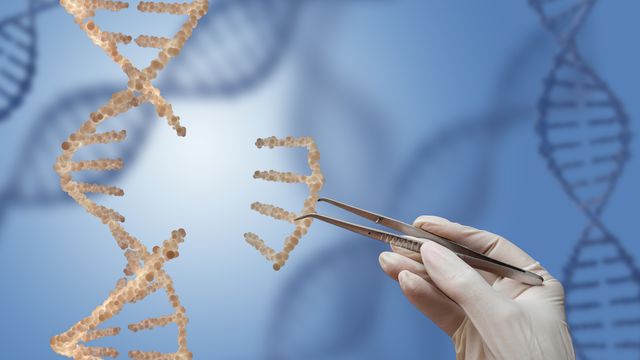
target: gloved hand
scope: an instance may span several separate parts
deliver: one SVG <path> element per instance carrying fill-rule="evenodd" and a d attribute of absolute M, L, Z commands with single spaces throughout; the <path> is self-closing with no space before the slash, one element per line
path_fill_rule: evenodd
<path fill-rule="evenodd" d="M 421 215 L 413 224 L 493 258 L 536 273 L 544 278 L 543 286 L 531 286 L 486 272 L 473 269 L 448 249 L 430 241 L 423 243 L 420 254 L 393 247 L 394 252 L 383 252 L 379 259 L 382 268 L 390 276 L 399 281 L 401 289 L 410 302 L 452 338 L 455 348 L 457 359 L 552 359 L 556 360 L 575 359 L 571 338 L 565 317 L 563 288 L 560 282 L 552 277 L 540 264 L 515 245 L 495 234 L 454 223 L 442 218 Z"/>

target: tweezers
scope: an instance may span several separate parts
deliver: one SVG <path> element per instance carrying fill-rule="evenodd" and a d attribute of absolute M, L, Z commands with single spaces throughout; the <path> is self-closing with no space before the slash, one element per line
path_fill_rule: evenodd
<path fill-rule="evenodd" d="M 427 240 L 435 242 L 453 252 L 469 265 L 477 269 L 487 271 L 502 277 L 509 278 L 530 285 L 540 285 L 544 282 L 542 277 L 534 273 L 519 268 L 484 255 L 455 242 L 422 229 L 385 216 L 371 212 L 334 200 L 320 197 L 319 202 L 325 202 L 340 208 L 371 221 L 405 234 L 406 235 L 398 235 L 388 232 L 368 227 L 359 225 L 316 213 L 305 214 L 295 219 L 296 221 L 308 218 L 314 218 L 374 239 L 418 253 L 422 244 Z"/>

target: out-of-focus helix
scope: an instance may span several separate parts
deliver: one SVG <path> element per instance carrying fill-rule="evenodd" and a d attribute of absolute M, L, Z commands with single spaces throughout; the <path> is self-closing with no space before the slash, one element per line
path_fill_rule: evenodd
<path fill-rule="evenodd" d="M 140 70 L 118 51 L 118 44 L 132 41 L 131 36 L 120 33 L 102 31 L 96 23 L 89 19 L 100 9 L 119 11 L 128 8 L 128 3 L 118 1 L 98 0 L 61 0 L 61 4 L 94 43 L 103 49 L 121 68 L 129 79 L 126 89 L 115 93 L 107 103 L 91 114 L 88 120 L 62 144 L 63 153 L 58 158 L 54 167 L 59 176 L 62 189 L 89 212 L 107 225 L 121 249 L 125 250 L 127 265 L 124 270 L 126 277 L 119 280 L 107 299 L 88 316 L 77 323 L 65 332 L 52 338 L 51 347 L 57 353 L 77 359 L 98 359 L 104 356 L 117 357 L 118 351 L 114 348 L 86 346 L 82 344 L 102 337 L 118 335 L 119 328 L 95 329 L 102 323 L 118 314 L 126 304 L 136 302 L 161 289 L 165 291 L 174 313 L 161 317 L 145 319 L 138 323 L 129 325 L 130 330 L 137 331 L 175 323 L 178 328 L 178 350 L 171 354 L 148 351 L 129 351 L 129 357 L 136 359 L 191 359 L 192 355 L 187 348 L 186 330 L 187 318 L 174 288 L 172 278 L 162 269 L 165 262 L 178 256 L 178 244 L 182 242 L 186 233 L 183 229 L 173 231 L 170 238 L 150 252 L 139 240 L 129 234 L 120 223 L 124 222 L 124 217 L 114 210 L 97 204 L 88 197 L 87 193 L 99 193 L 115 196 L 124 196 L 124 190 L 113 186 L 75 181 L 71 173 L 87 170 L 108 171 L 121 169 L 124 165 L 122 159 L 101 159 L 74 161 L 73 158 L 77 151 L 87 146 L 124 141 L 126 134 L 125 130 L 96 133 L 97 127 L 108 119 L 126 112 L 147 102 L 151 103 L 160 117 L 165 117 L 179 136 L 186 136 L 186 131 L 171 108 L 151 82 L 173 57 L 177 56 L 185 42 L 191 35 L 199 20 L 208 11 L 208 2 L 204 0 L 195 0 L 189 3 L 169 3 L 139 2 L 138 11 L 186 15 L 187 19 L 173 38 L 140 35 L 134 40 L 139 46 L 158 48 L 159 53 L 149 66 Z"/>
<path fill-rule="evenodd" d="M 182 54 L 167 70 L 159 80 L 162 88 L 184 96 L 232 96 L 242 94 L 258 85 L 272 74 L 289 48 L 302 7 L 309 0 L 222 0 L 216 2 L 209 14 L 200 23 L 202 30 L 195 34 L 188 44 L 183 48 Z"/>
<path fill-rule="evenodd" d="M 309 188 L 309 194 L 305 200 L 303 208 L 300 214 L 315 212 L 316 204 L 319 197 L 319 192 L 324 183 L 324 178 L 319 165 L 320 154 L 316 145 L 312 138 L 308 137 L 295 138 L 291 137 L 280 139 L 273 137 L 257 139 L 256 144 L 257 148 L 267 147 L 271 149 L 275 147 L 305 147 L 308 151 L 307 160 L 312 174 L 303 175 L 290 172 L 266 171 L 255 171 L 253 178 L 263 180 L 290 183 L 303 183 Z M 250 205 L 252 209 L 264 215 L 296 225 L 292 234 L 286 238 L 282 251 L 277 252 L 266 244 L 256 233 L 249 232 L 244 234 L 245 240 L 259 251 L 265 258 L 273 263 L 273 270 L 279 270 L 286 262 L 291 252 L 296 247 L 300 240 L 307 232 L 312 222 L 310 218 L 297 222 L 293 220 L 300 215 L 273 205 L 256 202 Z"/>
<path fill-rule="evenodd" d="M 34 12 L 39 0 L 30 0 L 24 16 L 11 17 L 0 20 L 0 121 L 7 119 L 12 111 L 20 106 L 25 96 L 30 90 L 36 67 L 36 32 Z"/>
<path fill-rule="evenodd" d="M 620 101 L 608 86 L 580 56 L 576 39 L 578 32 L 594 5 L 596 0 L 555 1 L 530 0 L 530 4 L 540 16 L 542 23 L 555 37 L 561 48 L 544 83 L 543 92 L 538 104 L 539 114 L 536 129 L 540 139 L 540 151 L 553 175 L 561 184 L 566 194 L 584 214 L 588 220 L 564 270 L 567 314 L 579 359 L 637 359 L 640 355 L 640 273 L 632 257 L 602 222 L 602 214 L 628 160 L 631 136 L 628 117 Z"/>

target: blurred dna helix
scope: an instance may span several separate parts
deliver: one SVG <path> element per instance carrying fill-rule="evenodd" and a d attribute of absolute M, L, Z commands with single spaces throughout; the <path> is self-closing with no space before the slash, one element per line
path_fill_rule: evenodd
<path fill-rule="evenodd" d="M 186 44 L 181 55 L 175 63 L 169 65 L 165 74 L 160 79 L 160 87 L 177 92 L 184 96 L 231 96 L 240 94 L 256 86 L 273 72 L 286 53 L 292 37 L 295 33 L 295 27 L 301 8 L 306 0 L 222 0 L 212 2 L 210 13 L 202 19 L 201 27 L 205 30 L 194 35 L 190 43 Z"/>
<path fill-rule="evenodd" d="M 0 122 L 9 118 L 10 114 L 23 103 L 25 97 L 30 90 L 36 70 L 37 48 L 37 37 L 35 19 L 35 13 L 51 6 L 53 1 L 28 0 L 26 11 L 0 20 Z"/>
<path fill-rule="evenodd" d="M 539 115 L 536 128 L 540 141 L 540 153 L 546 161 L 550 172 L 559 182 L 569 198 L 588 219 L 586 224 L 564 270 L 567 314 L 578 358 L 583 359 L 637 359 L 640 355 L 640 274 L 633 257 L 602 222 L 603 212 L 630 156 L 630 120 L 621 102 L 609 87 L 583 59 L 578 48 L 577 36 L 596 2 L 592 0 L 558 1 L 554 3 L 537 0 L 530 0 L 529 4 L 539 16 L 543 26 L 554 36 L 560 48 L 543 83 L 543 91 L 538 104 Z"/>

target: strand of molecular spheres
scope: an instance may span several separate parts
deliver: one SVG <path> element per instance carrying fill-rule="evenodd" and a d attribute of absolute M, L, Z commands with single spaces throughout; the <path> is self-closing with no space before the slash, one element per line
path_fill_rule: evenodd
<path fill-rule="evenodd" d="M 178 349 L 175 353 L 167 354 L 151 351 L 130 351 L 129 356 L 134 359 L 191 359 L 192 355 L 187 346 L 186 331 L 187 317 L 174 288 L 173 281 L 163 269 L 164 262 L 179 256 L 178 245 L 183 242 L 186 232 L 182 229 L 173 231 L 170 238 L 158 246 L 154 246 L 151 252 L 137 239 L 129 234 L 120 224 L 126 219 L 114 210 L 97 204 L 87 197 L 87 193 L 100 193 L 115 196 L 124 196 L 124 191 L 118 187 L 74 181 L 71 173 L 85 170 L 108 171 L 121 169 L 124 165 L 122 159 L 103 159 L 74 161 L 73 156 L 81 148 L 96 144 L 105 144 L 123 141 L 126 136 L 125 130 L 96 133 L 97 127 L 106 120 L 135 108 L 146 102 L 152 103 L 160 117 L 165 117 L 180 137 L 186 135 L 186 128 L 180 125 L 179 118 L 151 82 L 171 59 L 176 56 L 197 25 L 198 21 L 208 11 L 208 0 L 200 0 L 179 4 L 148 2 L 139 2 L 138 11 L 188 15 L 188 19 L 172 39 L 142 35 L 134 40 L 139 46 L 158 48 L 159 54 L 146 69 L 139 70 L 118 51 L 118 43 L 130 43 L 131 35 L 103 31 L 89 18 L 95 15 L 95 10 L 101 9 L 119 11 L 128 7 L 126 2 L 99 0 L 61 0 L 61 4 L 94 43 L 100 47 L 122 68 L 129 80 L 127 89 L 115 93 L 108 102 L 90 115 L 88 120 L 62 144 L 62 155 L 58 157 L 54 169 L 59 176 L 62 189 L 89 212 L 107 225 L 120 248 L 124 250 L 127 263 L 124 272 L 126 276 L 117 281 L 116 287 L 105 301 L 88 316 L 78 322 L 65 332 L 52 338 L 50 347 L 59 354 L 78 359 L 98 359 L 104 356 L 117 357 L 119 352 L 114 348 L 87 346 L 83 344 L 96 339 L 119 334 L 120 328 L 96 329 L 99 325 L 118 314 L 126 304 L 136 302 L 159 290 L 164 289 L 174 312 L 168 315 L 143 320 L 138 323 L 128 325 L 132 332 L 175 323 L 178 328 Z"/>
<path fill-rule="evenodd" d="M 581 56 L 576 39 L 579 30 L 594 6 L 596 0 L 583 0 L 552 4 L 546 1 L 530 0 L 531 5 L 541 18 L 543 24 L 554 36 L 560 45 L 560 49 L 544 82 L 544 89 L 538 105 L 539 116 L 536 128 L 540 141 L 540 151 L 554 177 L 558 179 L 569 198 L 585 216 L 587 222 L 565 268 L 566 311 L 578 359 L 638 359 L 640 352 L 640 272 L 631 254 L 625 249 L 620 241 L 603 223 L 603 211 L 608 203 L 629 158 L 631 137 L 630 120 L 619 98 Z"/>
<path fill-rule="evenodd" d="M 37 61 L 37 51 L 36 42 L 37 36 L 35 20 L 33 9 L 37 6 L 36 1 L 31 0 L 27 1 L 27 10 L 24 16 L 0 19 L 0 121 L 7 119 L 11 113 L 21 105 L 26 94 L 30 91 L 35 74 Z"/>
<path fill-rule="evenodd" d="M 305 183 L 310 191 L 304 202 L 302 214 L 315 212 L 320 190 L 324 183 L 324 178 L 319 165 L 320 154 L 316 145 L 312 138 L 308 137 L 295 138 L 291 137 L 280 139 L 273 137 L 257 139 L 256 144 L 257 148 L 267 147 L 271 149 L 275 147 L 306 147 L 308 151 L 307 161 L 311 171 L 311 175 L 302 175 L 289 172 L 267 171 L 255 171 L 253 178 L 269 181 L 291 183 Z M 312 222 L 310 218 L 295 223 L 294 219 L 298 216 L 294 213 L 273 205 L 255 202 L 250 205 L 252 209 L 264 215 L 280 220 L 295 224 L 295 228 L 292 234 L 287 237 L 281 251 L 277 252 L 266 244 L 258 235 L 250 232 L 244 234 L 245 240 L 259 251 L 268 260 L 272 262 L 274 270 L 279 270 L 288 259 L 291 252 L 296 247 L 300 240 L 307 232 Z"/>

